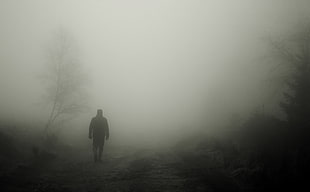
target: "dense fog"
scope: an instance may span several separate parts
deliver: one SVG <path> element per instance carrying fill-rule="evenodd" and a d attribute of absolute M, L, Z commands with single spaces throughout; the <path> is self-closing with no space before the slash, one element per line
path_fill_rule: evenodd
<path fill-rule="evenodd" d="M 304 0 L 130 0 L 26 0 L 0 0 L 0 191 L 182 191 L 267 191 L 271 189 L 290 189 L 296 191 L 298 187 L 307 186 L 307 176 L 310 170 L 310 124 L 308 119 L 310 112 L 310 0 Z"/>
<path fill-rule="evenodd" d="M 48 49 L 58 31 L 64 31 L 73 39 L 77 52 L 76 56 L 87 76 L 88 110 L 72 121 L 79 123 L 67 129 L 76 136 L 86 135 L 90 118 L 95 115 L 97 108 L 102 108 L 111 125 L 111 131 L 115 142 L 152 142 L 159 143 L 167 138 L 178 137 L 181 133 L 202 129 L 207 130 L 224 123 L 235 113 L 243 117 L 251 110 L 265 105 L 268 112 L 277 113 L 277 109 L 273 102 L 278 98 L 273 86 L 277 86 L 277 79 L 270 77 L 270 72 L 276 66 L 261 59 L 266 56 L 266 43 L 269 37 L 279 36 L 285 30 L 304 18 L 310 6 L 306 1 L 250 1 L 246 0 L 228 1 L 61 1 L 32 1 L 1 1 L 0 15 L 1 32 L 0 36 L 1 70 L 1 118 L 17 121 L 33 121 L 33 123 L 45 123 L 50 109 L 40 104 L 45 89 L 39 77 L 46 69 Z"/>

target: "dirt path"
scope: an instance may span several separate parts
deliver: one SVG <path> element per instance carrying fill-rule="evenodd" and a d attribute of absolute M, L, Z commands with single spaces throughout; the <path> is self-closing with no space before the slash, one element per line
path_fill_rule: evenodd
<path fill-rule="evenodd" d="M 64 154 L 52 160 L 49 164 L 44 166 L 38 165 L 34 165 L 23 170 L 16 174 L 11 176 L 11 180 L 15 180 L 15 182 L 10 181 L 12 186 L 6 187 L 7 191 L 75 191 L 87 191 L 91 192 L 100 191 L 133 191 L 137 192 L 142 191 L 148 192 L 159 191 L 186 191 L 185 188 L 186 179 L 180 176 L 177 169 L 173 165 L 178 163 L 179 159 L 170 153 L 158 152 L 151 150 L 122 150 L 112 151 L 104 153 L 103 163 L 93 163 L 91 160 L 91 153 L 87 151 L 77 151 Z"/>

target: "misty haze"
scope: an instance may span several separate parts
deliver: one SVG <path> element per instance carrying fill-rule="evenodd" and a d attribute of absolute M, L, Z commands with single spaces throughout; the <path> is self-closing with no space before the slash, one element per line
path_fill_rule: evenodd
<path fill-rule="evenodd" d="M 0 191 L 149 191 L 258 191 L 285 190 L 299 191 L 307 186 L 310 167 L 310 99 L 310 2 L 306 0 L 235 0 L 231 1 L 217 0 L 85 0 L 0 0 L 0 183 Z"/>

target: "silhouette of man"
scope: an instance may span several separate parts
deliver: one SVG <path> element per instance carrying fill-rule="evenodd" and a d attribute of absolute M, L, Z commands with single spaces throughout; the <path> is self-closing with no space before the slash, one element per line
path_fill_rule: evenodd
<path fill-rule="evenodd" d="M 105 141 L 109 139 L 109 129 L 107 119 L 103 116 L 103 112 L 102 109 L 99 109 L 98 108 L 96 117 L 93 117 L 90 123 L 89 130 L 89 139 L 93 139 L 93 146 L 94 158 L 94 162 L 100 161 L 99 162 L 103 161 L 102 160 L 101 158 L 102 156 L 103 148 Z M 98 151 L 99 149 L 99 153 L 98 155 Z"/>

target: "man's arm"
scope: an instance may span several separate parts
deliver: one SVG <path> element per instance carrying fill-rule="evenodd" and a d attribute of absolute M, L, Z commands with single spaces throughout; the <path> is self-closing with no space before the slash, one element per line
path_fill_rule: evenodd
<path fill-rule="evenodd" d="M 93 131 L 93 119 L 92 119 L 89 126 L 89 138 L 92 139 Z"/>
<path fill-rule="evenodd" d="M 106 119 L 106 140 L 110 139 L 109 138 L 109 130 L 108 121 Z"/>

